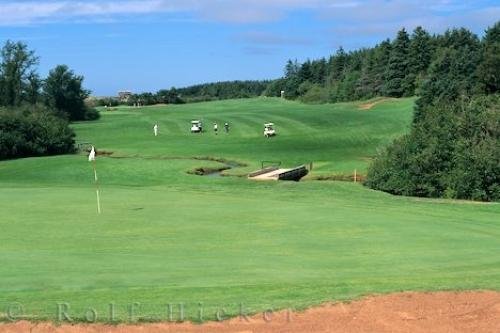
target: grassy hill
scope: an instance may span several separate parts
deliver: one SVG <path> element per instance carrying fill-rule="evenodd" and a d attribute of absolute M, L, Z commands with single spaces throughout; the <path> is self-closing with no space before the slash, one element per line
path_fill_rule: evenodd
<path fill-rule="evenodd" d="M 247 313 L 272 308 L 299 308 L 331 300 L 352 298 L 363 294 L 408 290 L 467 289 L 500 289 L 500 259 L 495 255 L 500 247 L 499 205 L 397 197 L 363 188 L 360 184 L 311 180 L 316 177 L 364 171 L 378 147 L 406 131 L 411 120 L 412 99 L 383 101 L 366 110 L 357 103 L 313 106 L 274 99 L 251 99 L 172 106 L 107 110 L 98 122 L 74 124 L 79 141 L 90 142 L 113 155 L 97 159 L 102 194 L 103 214 L 96 215 L 92 168 L 85 154 L 0 162 L 0 319 L 4 308 L 16 302 L 23 304 L 25 313 L 40 318 L 56 318 L 58 302 L 69 302 L 71 317 L 82 319 L 88 306 L 97 309 L 100 320 L 107 320 L 109 303 L 114 302 L 119 320 L 128 320 L 127 307 L 134 302 L 141 303 L 136 313 L 145 320 L 167 319 L 166 304 L 184 304 L 186 317 L 197 320 L 199 303 L 203 303 L 205 319 L 213 319 L 218 308 L 232 315 L 238 314 L 241 302 Z M 241 177 L 214 177 L 189 175 L 187 171 L 203 166 L 216 168 L 224 165 L 211 159 L 224 159 L 248 165 L 230 170 L 228 174 L 241 175 L 259 167 L 262 160 L 281 160 L 287 167 L 312 161 L 315 167 L 308 180 L 299 183 L 253 182 Z M 204 120 L 208 132 L 201 135 L 189 134 L 189 121 L 199 118 Z M 263 124 L 269 121 L 276 123 L 278 136 L 268 140 L 262 137 Z M 212 134 L 211 123 L 231 123 L 231 133 Z M 160 125 L 160 137 L 151 135 L 154 122 Z"/>

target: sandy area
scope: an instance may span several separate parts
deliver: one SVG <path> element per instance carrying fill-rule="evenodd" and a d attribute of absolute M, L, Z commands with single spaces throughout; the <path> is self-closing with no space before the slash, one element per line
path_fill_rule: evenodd
<path fill-rule="evenodd" d="M 236 318 L 222 322 L 210 322 L 202 324 L 180 323 L 166 323 L 110 326 L 101 324 L 75 325 L 64 324 L 59 326 L 49 323 L 31 323 L 26 321 L 0 324 L 0 333 L 14 332 L 49 333 L 135 333 L 149 332 L 153 333 L 232 332 L 244 333 L 259 332 L 388 332 L 396 333 L 401 332 L 423 333 L 434 332 L 500 332 L 500 292 L 485 291 L 483 292 L 450 292 L 416 293 L 412 292 L 368 297 L 348 303 L 328 304 L 301 312 L 282 311 L 271 314 L 258 314 L 249 318 Z"/>
<path fill-rule="evenodd" d="M 388 100 L 390 100 L 390 98 L 380 98 L 368 103 L 360 104 L 358 107 L 359 110 L 369 110 L 375 106 L 375 105 L 379 104 Z"/>

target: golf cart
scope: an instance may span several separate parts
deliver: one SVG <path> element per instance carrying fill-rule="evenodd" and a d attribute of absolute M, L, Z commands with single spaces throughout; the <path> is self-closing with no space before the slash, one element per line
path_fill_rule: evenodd
<path fill-rule="evenodd" d="M 192 121 L 191 122 L 191 133 L 201 133 L 202 131 L 202 122 L 198 120 L 194 120 Z"/>
<path fill-rule="evenodd" d="M 274 127 L 274 124 L 272 123 L 268 123 L 264 124 L 264 136 L 267 138 L 277 135 L 276 134 Z"/>

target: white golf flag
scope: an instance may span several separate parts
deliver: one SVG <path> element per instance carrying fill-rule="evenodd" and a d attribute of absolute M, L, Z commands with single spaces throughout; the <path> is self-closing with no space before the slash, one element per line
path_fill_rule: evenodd
<path fill-rule="evenodd" d="M 94 146 L 93 145 L 89 154 L 88 159 L 89 162 L 94 161 L 95 161 L 95 155 L 96 155 Z"/>

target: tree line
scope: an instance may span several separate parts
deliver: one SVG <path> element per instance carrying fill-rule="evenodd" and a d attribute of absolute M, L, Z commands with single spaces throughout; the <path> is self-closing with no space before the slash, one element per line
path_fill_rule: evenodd
<path fill-rule="evenodd" d="M 227 81 L 210 83 L 206 83 L 180 88 L 161 89 L 155 93 L 147 92 L 136 94 L 132 94 L 124 104 L 131 105 L 177 104 L 191 103 L 226 99 L 249 98 L 261 96 L 266 89 L 270 81 L 263 81 L 253 80 L 238 81 Z M 97 100 L 97 106 L 118 106 L 121 102 L 117 97 L 105 97 Z"/>
<path fill-rule="evenodd" d="M 369 168 L 366 185 L 372 188 L 395 194 L 430 197 L 441 197 L 490 201 L 500 201 L 500 21 L 490 27 L 482 40 L 470 32 L 464 29 L 453 30 L 435 38 L 437 44 L 432 50 L 430 57 L 425 56 L 430 62 L 425 71 L 414 77 L 402 76 L 397 78 L 398 85 L 387 82 L 388 91 L 399 93 L 395 96 L 406 95 L 414 89 L 419 96 L 415 107 L 413 121 L 410 132 L 380 151 Z M 412 63 L 410 58 L 404 63 Z"/>
<path fill-rule="evenodd" d="M 210 83 L 201 84 L 177 89 L 174 88 L 168 91 L 161 90 L 157 93 L 161 96 L 170 92 L 170 94 L 175 93 L 185 102 L 196 102 L 216 100 L 242 98 L 248 98 L 260 96 L 264 91 L 269 83 L 269 81 L 245 80 L 247 81 L 230 81 Z"/>
<path fill-rule="evenodd" d="M 92 120 L 99 118 L 99 113 L 85 104 L 85 100 L 91 92 L 83 88 L 83 77 L 76 74 L 65 65 L 60 65 L 51 70 L 46 78 L 42 79 L 36 70 L 40 60 L 35 54 L 25 43 L 19 42 L 7 41 L 0 51 L 0 159 L 60 154 L 74 151 L 74 133 L 69 126 L 69 121 Z"/>
<path fill-rule="evenodd" d="M 280 96 L 281 91 L 284 91 L 285 97 L 311 103 L 339 102 L 373 98 L 378 96 L 395 97 L 403 97 L 420 95 L 423 85 L 429 78 L 429 73 L 432 64 L 438 60 L 445 49 L 452 49 L 459 45 L 475 47 L 480 44 L 479 39 L 465 28 L 448 30 L 443 34 L 431 34 L 421 27 L 416 27 L 410 35 L 404 28 L 399 31 L 393 40 L 385 40 L 371 48 L 364 48 L 347 52 L 341 46 L 332 57 L 313 60 L 308 60 L 300 64 L 295 60 L 289 60 L 286 64 L 283 77 L 270 83 L 264 94 L 268 96 Z M 479 83 L 485 84 L 486 77 L 478 77 Z"/>

